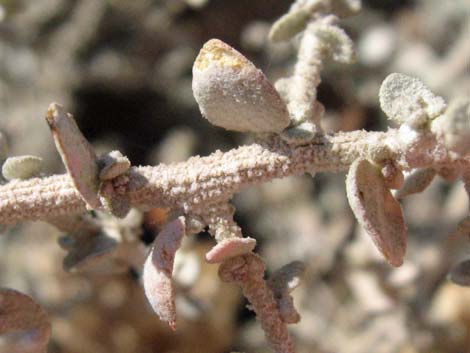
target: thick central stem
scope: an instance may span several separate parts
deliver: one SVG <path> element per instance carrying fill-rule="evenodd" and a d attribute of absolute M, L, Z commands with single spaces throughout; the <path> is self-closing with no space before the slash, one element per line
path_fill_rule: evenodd
<path fill-rule="evenodd" d="M 199 213 L 210 205 L 229 199 L 243 187 L 257 184 L 278 178 L 310 172 L 337 172 L 346 170 L 356 158 L 368 158 L 375 161 L 383 155 L 398 160 L 408 153 L 401 144 L 390 145 L 389 141 L 396 138 L 397 130 L 390 130 L 386 133 L 359 131 L 322 136 L 309 145 L 293 147 L 286 144 L 276 137 L 270 138 L 267 143 L 244 146 L 223 153 L 218 151 L 206 157 L 193 157 L 186 161 L 178 164 L 141 167 L 133 167 L 130 171 L 129 194 L 132 206 L 143 209 L 154 207 L 169 207 L 187 212 Z M 0 224 L 13 224 L 20 221 L 46 219 L 84 212 L 87 208 L 67 175 L 56 175 L 50 177 L 16 181 L 0 186 Z M 413 149 L 413 165 L 404 165 L 405 169 L 424 166 L 430 162 L 428 157 L 429 145 Z"/>

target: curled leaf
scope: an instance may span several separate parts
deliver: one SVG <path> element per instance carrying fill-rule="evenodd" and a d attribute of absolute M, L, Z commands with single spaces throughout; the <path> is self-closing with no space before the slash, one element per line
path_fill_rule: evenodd
<path fill-rule="evenodd" d="M 27 179 L 38 176 L 41 172 L 42 168 L 42 158 L 30 155 L 25 155 L 21 156 L 7 158 L 2 167 L 2 173 L 6 180 L 20 179 Z"/>
<path fill-rule="evenodd" d="M 407 175 L 402 186 L 395 194 L 396 199 L 401 199 L 408 196 L 412 194 L 419 193 L 426 189 L 435 177 L 436 173 L 435 169 L 429 168 L 425 168 L 423 169 L 416 169 Z"/>
<path fill-rule="evenodd" d="M 101 203 L 98 194 L 99 183 L 98 178 L 98 168 L 96 155 L 92 147 L 81 133 L 72 115 L 66 113 L 63 107 L 53 102 L 49 107 L 46 115 L 46 119 L 52 132 L 56 146 L 60 154 L 66 168 L 76 188 L 87 204 L 93 209 L 101 209 Z"/>
<path fill-rule="evenodd" d="M 382 83 L 379 94 L 380 104 L 381 108 L 389 118 L 399 124 L 405 123 L 414 128 L 419 127 L 443 113 L 446 107 L 446 104 L 442 97 L 437 96 L 433 93 L 419 80 L 400 73 L 392 73 Z"/>
<path fill-rule="evenodd" d="M 234 237 L 228 238 L 222 240 L 215 246 L 206 254 L 206 258 L 207 262 L 212 263 L 220 263 L 230 258 L 237 256 L 246 254 L 250 252 L 255 248 L 256 244 L 256 240 L 252 238 L 248 237 L 244 238 L 238 237 Z"/>
<path fill-rule="evenodd" d="M 225 43 L 213 38 L 204 45 L 195 61 L 193 68 L 193 81 L 192 85 L 194 96 L 204 117 L 214 125 L 230 130 L 245 132 L 280 132 L 289 125 L 289 117 L 286 106 L 277 92 L 262 72 L 253 65 L 250 61 L 237 51 Z"/>
<path fill-rule="evenodd" d="M 12 289 L 2 288 L 0 291 L 0 334 L 3 338 L 0 342 L 0 349 L 4 352 L 9 352 L 14 351 L 28 353 L 32 353 L 45 352 L 51 331 L 51 326 L 46 313 L 35 301 L 28 296 Z"/>
<path fill-rule="evenodd" d="M 379 169 L 367 160 L 360 159 L 353 162 L 347 175 L 346 186 L 348 200 L 353 212 L 361 225 L 370 236 L 377 247 L 391 265 L 395 266 L 399 266 L 403 263 L 403 259 L 406 249 L 406 228 L 400 204 L 396 200 L 387 187 Z"/>
<path fill-rule="evenodd" d="M 344 30 L 337 26 L 326 21 L 320 21 L 318 26 L 314 26 L 316 36 L 320 39 L 325 50 L 330 54 L 334 61 L 345 64 L 352 63 L 355 59 L 354 45 L 351 39 Z"/>
<path fill-rule="evenodd" d="M 453 267 L 449 273 L 448 278 L 454 283 L 462 286 L 469 287 L 470 287 L 470 258 L 459 263 Z"/>
<path fill-rule="evenodd" d="M 146 296 L 154 310 L 162 321 L 168 322 L 171 328 L 175 331 L 176 317 L 174 291 L 174 286 L 172 276 L 175 254 L 180 245 L 185 232 L 185 224 L 184 217 L 180 217 L 165 226 L 156 238 L 144 265 L 142 278 Z"/>

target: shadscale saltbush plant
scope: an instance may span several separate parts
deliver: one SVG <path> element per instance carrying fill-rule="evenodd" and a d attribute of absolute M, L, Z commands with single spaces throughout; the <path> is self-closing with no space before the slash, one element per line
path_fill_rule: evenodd
<path fill-rule="evenodd" d="M 353 42 L 339 24 L 339 19 L 359 11 L 360 2 L 352 0 L 296 0 L 289 12 L 271 27 L 270 40 L 274 42 L 287 41 L 299 35 L 298 60 L 291 76 L 271 84 L 261 70 L 240 53 L 220 40 L 212 39 L 203 46 L 193 66 L 193 92 L 202 114 L 212 124 L 229 130 L 256 133 L 257 142 L 226 152 L 217 151 L 206 157 L 197 156 L 179 164 L 135 167 L 117 150 L 98 157 L 71 117 L 60 104 L 51 104 L 45 116 L 67 171 L 65 175 L 36 177 L 40 171 L 40 160 L 34 156 L 11 157 L 3 164 L 2 172 L 6 180 L 0 187 L 0 225 L 7 226 L 26 220 L 42 220 L 50 222 L 68 235 L 59 238 L 59 245 L 69 252 L 64 260 L 64 268 L 71 271 L 91 269 L 112 270 L 119 264 L 137 257 L 143 266 L 143 284 L 147 298 L 160 319 L 176 330 L 175 287 L 172 279 L 175 255 L 183 239 L 207 227 L 218 243 L 206 255 L 206 261 L 219 265 L 220 280 L 238 284 L 254 310 L 274 353 L 291 353 L 296 350 L 286 326 L 301 320 L 290 293 L 299 284 L 304 268 L 300 262 L 289 263 L 266 280 L 264 261 L 254 252 L 256 240 L 245 235 L 232 217 L 236 209 L 228 202 L 241 189 L 279 178 L 307 173 L 347 171 L 346 193 L 354 215 L 391 266 L 401 266 L 406 250 L 406 227 L 399 200 L 424 190 L 437 174 L 449 180 L 463 180 L 468 194 L 470 190 L 470 102 L 468 97 L 458 98 L 448 105 L 417 79 L 396 72 L 388 76 L 380 88 L 379 98 L 382 111 L 400 127 L 381 132 L 356 131 L 325 134 L 319 125 L 325 108 L 317 99 L 317 89 L 325 59 L 347 64 L 354 60 Z M 45 351 L 50 329 L 45 313 L 29 297 L 9 289 L 1 289 L 0 294 L 0 334 L 24 328 L 38 331 L 34 341 L 37 351 Z M 170 209 L 169 220 L 155 239 L 147 256 L 142 244 L 135 239 L 116 236 L 117 218 L 123 218 L 138 209 L 144 211 L 156 207 Z M 469 286 L 469 259 L 453 267 L 448 278 L 459 284 Z M 470 222 L 468 216 L 457 228 L 463 236 L 470 236 Z M 0 151 L 6 151 L 0 134 Z M 100 216 L 90 217 L 92 210 Z"/>

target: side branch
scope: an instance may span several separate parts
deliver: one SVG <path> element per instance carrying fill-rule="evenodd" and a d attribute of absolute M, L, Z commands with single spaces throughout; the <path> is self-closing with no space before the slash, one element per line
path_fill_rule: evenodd
<path fill-rule="evenodd" d="M 232 195 L 245 186 L 254 185 L 274 179 L 309 172 L 338 172 L 347 170 L 356 158 L 366 158 L 377 163 L 393 159 L 403 170 L 449 163 L 470 163 L 467 159 L 453 160 L 435 137 L 429 134 L 418 137 L 420 141 L 414 140 L 412 146 L 400 142 L 400 131 L 391 129 L 387 132 L 372 132 L 358 131 L 318 137 L 313 143 L 303 146 L 292 147 L 275 136 L 263 142 L 237 148 L 224 153 L 218 151 L 206 157 L 193 157 L 184 162 L 176 164 L 140 167 L 134 167 L 129 170 L 129 184 L 128 193 L 132 207 L 143 209 L 154 207 L 169 207 L 182 210 L 187 213 L 198 213 L 209 205 L 230 199 Z M 56 175 L 48 177 L 23 180 L 14 180 L 0 187 L 0 224 L 9 225 L 28 220 L 45 220 L 59 216 L 81 213 L 86 211 L 86 205 L 77 191 L 68 175 Z M 432 152 L 437 150 L 442 152 L 438 154 Z M 439 160 L 435 159 L 434 155 L 439 155 Z"/>

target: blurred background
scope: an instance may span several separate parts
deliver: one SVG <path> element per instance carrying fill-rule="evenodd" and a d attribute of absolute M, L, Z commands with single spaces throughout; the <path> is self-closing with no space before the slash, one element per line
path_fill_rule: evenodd
<path fill-rule="evenodd" d="M 206 155 L 218 149 L 226 150 L 249 142 L 249 137 L 212 126 L 202 118 L 191 92 L 191 68 L 198 51 L 207 40 L 216 37 L 235 47 L 262 69 L 272 82 L 290 73 L 296 58 L 296 42 L 274 45 L 266 42 L 271 23 L 289 8 L 291 1 L 267 0 L 0 0 L 0 129 L 9 144 L 8 156 L 31 154 L 43 157 L 45 175 L 64 171 L 43 115 L 52 101 L 61 103 L 74 115 L 81 130 L 100 154 L 118 148 L 136 165 L 178 162 L 196 154 Z M 470 254 L 470 244 L 455 234 L 456 224 L 468 214 L 468 204 L 462 183 L 447 183 L 438 177 L 426 191 L 402 202 L 408 226 L 408 249 L 404 265 L 395 269 L 385 263 L 356 223 L 347 204 L 343 175 L 321 174 L 283 179 L 248 189 L 235 196 L 236 218 L 246 235 L 256 238 L 269 273 L 294 260 L 304 261 L 307 269 L 303 283 L 293 294 L 302 322 L 289 326 L 300 353 L 470 353 L 470 290 L 453 284 L 445 278 L 450 267 Z M 32 296 L 48 312 L 53 326 L 49 353 L 194 353 L 269 352 L 264 336 L 237 287 L 223 283 L 217 278 L 217 266 L 204 263 L 203 256 L 215 242 L 204 232 L 187 239 L 176 261 L 178 329 L 174 333 L 153 314 L 139 281 L 141 269 L 126 251 L 121 257 L 128 261 L 117 270 L 104 273 L 90 269 L 68 273 L 63 270 L 62 262 L 67 253 L 56 244 L 60 233 L 49 224 L 39 222 L 19 225 L 3 231 L 0 241 L 0 287 L 14 288 Z M 341 22 L 356 43 L 357 63 L 347 66 L 326 63 L 318 96 L 327 110 L 323 125 L 327 131 L 384 130 L 389 126 L 377 103 L 380 84 L 389 73 L 400 72 L 418 77 L 446 100 L 458 95 L 470 95 L 470 3 L 466 0 L 392 0 L 380 1 L 364 0 L 362 13 Z M 156 209 L 144 214 L 134 212 L 122 221 L 107 219 L 109 231 L 122 242 L 129 241 L 137 252 L 143 252 L 165 220 L 165 210 Z"/>

